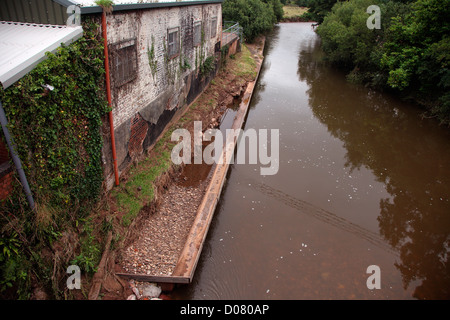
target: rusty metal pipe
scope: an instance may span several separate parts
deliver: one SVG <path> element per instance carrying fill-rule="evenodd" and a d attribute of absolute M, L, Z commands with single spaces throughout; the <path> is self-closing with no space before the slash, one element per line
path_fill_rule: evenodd
<path fill-rule="evenodd" d="M 109 60 L 107 40 L 107 35 L 106 14 L 103 9 L 102 16 L 102 30 L 104 42 L 105 69 L 106 75 L 106 87 L 108 104 L 110 108 L 112 107 L 111 94 L 110 79 Z M 117 161 L 115 141 L 113 115 L 111 110 L 109 113 L 110 130 L 112 149 L 114 169 L 115 179 L 115 183 L 117 187 L 119 184 L 119 177 Z"/>

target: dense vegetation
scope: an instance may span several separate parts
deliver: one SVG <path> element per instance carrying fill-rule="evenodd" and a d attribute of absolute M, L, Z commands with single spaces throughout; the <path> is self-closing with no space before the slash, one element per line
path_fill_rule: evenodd
<path fill-rule="evenodd" d="M 0 97 L 9 121 L 9 129 L 17 145 L 17 149 L 36 202 L 36 210 L 32 211 L 29 207 L 18 179 L 14 179 L 14 193 L 0 204 L 0 295 L 9 298 L 29 298 L 31 284 L 38 282 L 49 286 L 56 297 L 60 297 L 61 274 L 65 275 L 65 269 L 72 258 L 85 271 L 92 272 L 98 262 L 100 247 L 92 241 L 93 222 L 87 218 L 99 199 L 103 180 L 101 152 L 103 140 L 101 134 L 102 116 L 109 110 L 103 90 L 104 76 L 103 43 L 95 23 L 87 21 L 83 24 L 84 36 L 69 46 L 61 46 L 55 54 L 48 53 L 48 57 L 27 75 L 6 90 L 0 89 Z"/>
<path fill-rule="evenodd" d="M 425 107 L 428 115 L 438 118 L 443 123 L 450 125 L 450 18 L 450 0 L 353 0 L 347 1 L 325 0 L 311 0 L 310 11 L 318 17 L 318 21 L 323 21 L 316 30 L 321 37 L 326 57 L 330 62 L 347 70 L 349 79 L 374 87 L 392 91 L 404 98 L 414 101 Z M 366 24 L 369 15 L 366 11 L 370 5 L 378 5 L 381 10 L 381 29 L 369 29 Z"/>
<path fill-rule="evenodd" d="M 243 29 L 245 40 L 249 42 L 253 41 L 257 36 L 272 29 L 274 25 L 282 19 L 283 15 L 283 7 L 280 0 L 225 0 L 223 4 L 223 21 L 233 21 L 238 22 Z"/>

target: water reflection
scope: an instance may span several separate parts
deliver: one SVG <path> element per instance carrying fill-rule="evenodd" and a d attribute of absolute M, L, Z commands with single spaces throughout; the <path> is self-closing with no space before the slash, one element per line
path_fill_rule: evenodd
<path fill-rule="evenodd" d="M 420 299 L 450 299 L 450 265 L 448 257 L 450 249 L 450 135 L 447 129 L 438 127 L 435 122 L 420 119 L 416 110 L 388 96 L 343 81 L 344 75 L 325 66 L 321 61 L 320 43 L 316 41 L 303 44 L 299 55 L 298 74 L 301 81 L 305 81 L 309 88 L 307 92 L 310 106 L 314 114 L 327 128 L 330 134 L 342 141 L 346 150 L 346 166 L 352 171 L 364 168 L 371 170 L 378 181 L 385 184 L 390 197 L 380 200 L 379 231 L 389 244 L 400 252 L 400 262 L 395 264 L 401 272 L 405 289 L 416 280 L 422 281 L 414 290 L 413 297 Z"/>

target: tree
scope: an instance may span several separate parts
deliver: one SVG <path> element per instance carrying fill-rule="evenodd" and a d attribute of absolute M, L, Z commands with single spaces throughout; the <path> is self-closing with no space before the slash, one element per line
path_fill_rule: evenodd
<path fill-rule="evenodd" d="M 322 23 L 325 17 L 331 10 L 334 5 L 339 0 L 310 0 L 309 5 L 309 12 L 311 12 L 318 23 Z"/>
<path fill-rule="evenodd" d="M 238 22 L 243 28 L 244 36 L 246 40 L 251 42 L 259 35 L 272 29 L 274 25 L 278 20 L 276 13 L 274 12 L 274 8 L 278 8 L 281 4 L 279 0 L 266 0 L 267 3 L 260 0 L 226 0 L 223 4 L 223 19 L 225 20 Z"/>
<path fill-rule="evenodd" d="M 284 14 L 283 5 L 280 1 L 281 0 L 261 0 L 265 3 L 269 4 L 272 8 L 275 18 L 274 24 L 280 21 L 282 20 Z"/>
<path fill-rule="evenodd" d="M 388 74 L 387 85 L 405 94 L 412 94 L 415 98 L 428 106 L 434 115 L 438 116 L 443 122 L 450 123 L 450 23 L 448 18 L 450 14 L 450 0 L 419 0 L 411 5 L 412 11 L 405 18 L 397 17 L 393 18 L 392 24 L 388 30 L 383 54 L 381 60 L 381 65 Z"/>
<path fill-rule="evenodd" d="M 373 61 L 372 53 L 376 51 L 377 40 L 381 33 L 379 30 L 371 30 L 367 28 L 366 23 L 368 16 L 366 9 L 369 5 L 379 2 L 372 0 L 355 0 L 346 2 L 339 2 L 333 7 L 331 12 L 325 18 L 323 22 L 317 29 L 317 33 L 321 36 L 324 50 L 327 55 L 327 59 L 333 63 L 351 70 L 356 67 L 361 68 L 371 68 L 379 63 Z"/>

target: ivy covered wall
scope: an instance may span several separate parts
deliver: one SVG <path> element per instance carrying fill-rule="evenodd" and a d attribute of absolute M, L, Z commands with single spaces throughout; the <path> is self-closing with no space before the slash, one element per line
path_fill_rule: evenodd
<path fill-rule="evenodd" d="M 39 260 L 38 255 L 32 254 L 59 237 L 64 231 L 78 224 L 79 219 L 86 217 L 99 198 L 103 181 L 101 154 L 103 142 L 100 130 L 102 123 L 102 117 L 108 110 L 104 87 L 105 74 L 101 30 L 98 25 L 89 20 L 83 22 L 84 37 L 68 46 L 61 46 L 55 54 L 48 53 L 48 58 L 20 80 L 6 90 L 0 89 L 0 97 L 9 122 L 9 129 L 17 144 L 19 156 L 36 202 L 37 210 L 33 213 L 29 208 L 18 179 L 13 180 L 14 193 L 7 199 L 0 202 L 0 290 L 13 284 L 18 285 L 19 280 L 30 281 L 28 269 Z"/>

